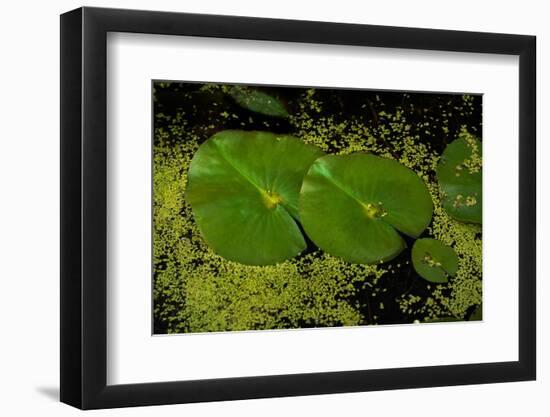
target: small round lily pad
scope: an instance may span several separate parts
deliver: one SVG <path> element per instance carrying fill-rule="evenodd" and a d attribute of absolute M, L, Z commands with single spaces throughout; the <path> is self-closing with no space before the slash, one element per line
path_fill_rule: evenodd
<path fill-rule="evenodd" d="M 482 223 L 482 144 L 478 139 L 467 133 L 463 133 L 460 137 L 448 145 L 444 151 L 437 168 L 437 176 L 441 190 L 443 194 L 442 203 L 444 208 L 451 217 L 464 222 Z"/>
<path fill-rule="evenodd" d="M 274 264 L 297 255 L 306 248 L 305 240 L 297 224 L 299 190 L 304 176 L 312 162 L 324 153 L 318 148 L 304 143 L 295 137 L 267 132 L 228 130 L 216 134 L 199 147 L 190 164 L 186 197 L 192 208 L 195 219 L 205 241 L 216 253 L 229 260 L 252 265 L 263 265 Z"/>
<path fill-rule="evenodd" d="M 229 93 L 240 106 L 251 111 L 273 117 L 288 117 L 289 115 L 283 103 L 277 98 L 265 92 L 246 86 L 233 86 L 229 91 Z"/>
<path fill-rule="evenodd" d="M 448 282 L 448 277 L 456 274 L 458 267 L 458 257 L 455 250 L 436 239 L 426 238 L 416 240 L 412 249 L 412 259 L 413 265 L 417 273 L 423 278 L 434 283 L 444 283 Z"/>
<path fill-rule="evenodd" d="M 407 246 L 399 232 L 417 238 L 430 223 L 433 209 L 431 197 L 422 179 L 410 169 L 396 161 L 362 153 L 347 155 L 329 155 L 321 157 L 314 162 L 304 179 L 300 194 L 300 216 L 304 229 L 313 242 L 326 252 L 352 263 L 364 263 L 369 264 L 390 260 L 399 254 Z"/>

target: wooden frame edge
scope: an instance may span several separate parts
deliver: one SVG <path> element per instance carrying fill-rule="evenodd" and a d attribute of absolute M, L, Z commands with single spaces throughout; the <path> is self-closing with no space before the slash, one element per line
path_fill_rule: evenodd
<path fill-rule="evenodd" d="M 536 38 L 531 36 L 449 31 L 301 21 L 95 8 L 80 8 L 61 16 L 61 349 L 61 401 L 82 409 L 105 408 L 335 393 L 533 380 L 536 376 L 536 253 L 536 168 L 535 164 L 536 146 Z M 509 54 L 518 55 L 520 60 L 520 208 L 519 361 L 495 363 L 268 376 L 107 386 L 106 381 L 106 184 L 106 34 L 110 31 L 134 32 L 319 43 Z"/>

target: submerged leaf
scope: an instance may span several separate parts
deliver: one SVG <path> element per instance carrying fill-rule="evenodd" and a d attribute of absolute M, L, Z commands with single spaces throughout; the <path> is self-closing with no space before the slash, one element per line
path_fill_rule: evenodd
<path fill-rule="evenodd" d="M 414 268 L 421 277 L 433 283 L 444 283 L 448 281 L 448 276 L 454 276 L 458 268 L 458 257 L 455 251 L 450 247 L 435 239 L 425 238 L 418 240 L 414 243 L 411 256 Z"/>
<path fill-rule="evenodd" d="M 460 137 L 447 146 L 437 167 L 437 177 L 443 194 L 442 205 L 451 217 L 461 221 L 482 223 L 482 144 L 478 139 L 464 132 Z"/>
<path fill-rule="evenodd" d="M 323 154 L 317 147 L 305 144 L 295 137 L 264 132 L 228 131 L 217 133 L 201 145 L 190 164 L 187 196 L 199 228 L 205 240 L 213 250 L 224 258 L 245 264 L 256 265 L 274 264 L 295 256 L 306 248 L 305 240 L 297 224 L 299 192 L 303 177 L 314 160 Z"/>
<path fill-rule="evenodd" d="M 229 93 L 240 106 L 251 111 L 262 114 L 275 117 L 288 117 L 289 115 L 285 107 L 280 100 L 262 91 L 244 86 L 233 86 L 229 91 Z"/>
<path fill-rule="evenodd" d="M 433 207 L 430 195 L 424 182 L 412 171 L 396 161 L 382 158 L 368 154 L 357 153 L 349 155 L 329 155 L 317 159 L 309 170 L 304 180 L 300 194 L 300 216 L 306 233 L 320 248 L 351 263 L 372 263 L 389 260 L 398 255 L 406 246 L 405 242 L 398 232 L 414 237 L 419 236 L 428 225 L 431 219 Z"/>

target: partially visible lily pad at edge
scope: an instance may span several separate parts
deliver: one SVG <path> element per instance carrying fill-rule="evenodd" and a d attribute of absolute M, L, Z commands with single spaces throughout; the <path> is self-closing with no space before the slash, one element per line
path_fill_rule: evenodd
<path fill-rule="evenodd" d="M 477 306 L 469 318 L 469 321 L 479 321 L 483 320 L 483 308 L 482 304 L 481 304 Z"/>
<path fill-rule="evenodd" d="M 294 137 L 267 132 L 228 130 L 216 134 L 201 145 L 191 161 L 188 177 L 187 199 L 192 208 L 195 220 L 204 239 L 215 252 L 226 259 L 250 265 L 266 265 L 278 263 L 295 256 L 306 248 L 305 240 L 297 224 L 299 191 L 304 176 L 313 161 L 324 154 L 321 150 Z"/>
<path fill-rule="evenodd" d="M 464 131 L 460 137 L 448 145 L 444 151 L 437 168 L 437 176 L 442 193 L 442 204 L 444 208 L 451 217 L 464 222 L 482 223 L 482 144 L 476 137 Z"/>

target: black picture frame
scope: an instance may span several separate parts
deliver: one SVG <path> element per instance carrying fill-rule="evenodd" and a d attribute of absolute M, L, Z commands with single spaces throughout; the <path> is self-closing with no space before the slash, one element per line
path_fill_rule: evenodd
<path fill-rule="evenodd" d="M 84 7 L 61 15 L 61 371 L 61 401 L 82 409 L 89 409 L 321 394 L 534 380 L 536 376 L 536 186 L 535 110 L 536 106 L 536 38 L 532 36 L 287 20 L 95 8 Z M 515 55 L 519 57 L 519 293 L 519 361 L 505 362 L 265 376 L 120 385 L 106 384 L 107 366 L 107 286 L 106 259 L 107 236 L 106 41 L 108 32 L 120 32 L 346 45 Z"/>

